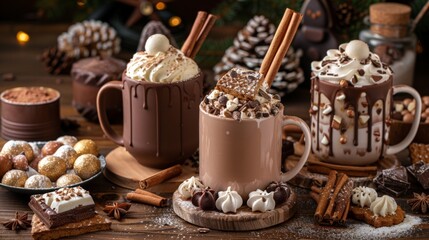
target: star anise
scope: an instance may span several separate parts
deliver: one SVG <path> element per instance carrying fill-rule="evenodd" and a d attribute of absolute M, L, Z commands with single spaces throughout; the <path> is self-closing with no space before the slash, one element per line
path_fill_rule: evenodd
<path fill-rule="evenodd" d="M 15 231 L 17 231 L 21 229 L 25 229 L 24 230 L 31 226 L 31 220 L 28 220 L 28 213 L 27 213 L 20 215 L 17 211 L 15 214 L 15 218 L 11 219 L 8 221 L 3 223 L 3 227 L 4 226 L 8 229 Z"/>
<path fill-rule="evenodd" d="M 413 212 L 414 211 L 420 211 L 423 213 L 424 213 L 428 212 L 429 204 L 429 195 L 424 194 L 426 193 L 417 194 L 419 193 L 414 193 L 414 198 L 412 199 L 407 200 L 407 202 L 411 207 Z"/>
<path fill-rule="evenodd" d="M 106 205 L 104 209 L 102 210 L 110 217 L 112 217 L 118 220 L 119 220 L 126 215 L 131 205 L 132 204 L 124 202 L 122 203 L 114 202 L 114 203 L 110 205 Z"/>

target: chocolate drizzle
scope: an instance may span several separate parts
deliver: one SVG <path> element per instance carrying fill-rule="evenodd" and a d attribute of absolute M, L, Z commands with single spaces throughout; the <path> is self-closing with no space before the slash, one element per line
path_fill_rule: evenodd
<path fill-rule="evenodd" d="M 360 114 L 358 110 L 358 104 L 362 94 L 363 93 L 367 94 L 365 96 L 367 103 L 369 119 L 366 123 L 368 130 L 367 152 L 372 152 L 372 143 L 371 139 L 373 114 L 372 110 L 377 101 L 381 100 L 383 104 L 382 119 L 382 133 L 384 133 L 386 125 L 386 112 L 388 112 L 386 104 L 387 99 L 392 97 L 389 91 L 392 86 L 392 78 L 379 84 L 359 87 L 354 87 L 350 86 L 342 87 L 340 85 L 321 80 L 317 77 L 312 77 L 311 96 L 312 104 L 314 104 L 320 109 L 316 113 L 317 122 L 315 128 L 316 126 L 317 140 L 318 138 L 316 149 L 320 151 L 320 129 L 321 97 L 322 93 L 326 98 L 328 98 L 333 107 L 330 116 L 330 123 L 332 122 L 335 111 L 336 97 L 339 93 L 343 93 L 346 97 L 344 100 L 345 111 L 347 111 L 346 106 L 350 107 L 351 106 L 355 112 L 354 117 L 354 131 L 353 142 L 354 146 L 358 146 L 359 138 L 358 130 L 359 128 L 359 120 Z M 385 146 L 386 139 L 382 136 L 382 140 L 380 157 L 383 152 L 384 144 Z M 329 155 L 333 156 L 333 143 L 329 143 Z M 333 140 L 333 128 L 329 127 L 329 139 Z M 318 95 L 316 103 L 315 99 L 316 91 Z"/>

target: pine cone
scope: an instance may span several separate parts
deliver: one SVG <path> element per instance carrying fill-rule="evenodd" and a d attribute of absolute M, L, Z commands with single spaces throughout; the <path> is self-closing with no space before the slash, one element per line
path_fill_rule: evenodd
<path fill-rule="evenodd" d="M 215 79 L 219 79 L 229 70 L 234 67 L 240 67 L 258 71 L 274 36 L 275 31 L 275 27 L 265 16 L 254 16 L 243 29 L 239 31 L 233 42 L 233 46 L 229 47 L 226 51 L 221 61 L 214 67 Z M 270 92 L 283 96 L 297 88 L 298 85 L 304 81 L 304 77 L 302 69 L 299 67 L 300 63 L 300 59 L 302 55 L 302 51 L 295 52 L 291 46 L 288 52 L 283 60 L 278 73 L 276 75 L 271 87 Z"/>
<path fill-rule="evenodd" d="M 50 74 L 58 75 L 61 74 L 69 74 L 72 66 L 75 60 L 74 57 L 72 57 L 66 54 L 66 52 L 60 50 L 56 47 L 51 47 L 53 48 L 47 49 L 42 53 L 40 59 L 45 65 L 47 70 Z"/>
<path fill-rule="evenodd" d="M 69 55 L 77 59 L 88 57 L 101 56 L 112 56 L 120 51 L 120 40 L 116 33 L 116 31 L 107 24 L 100 21 L 92 20 L 80 22 L 69 27 L 68 31 L 61 34 L 58 38 L 58 49 L 59 49 L 65 52 Z"/>
<path fill-rule="evenodd" d="M 148 23 L 145 26 L 142 31 L 140 38 L 139 44 L 137 50 L 138 51 L 144 51 L 145 45 L 146 42 L 148 38 L 154 34 L 162 34 L 166 36 L 169 40 L 171 45 L 177 48 L 177 44 L 170 31 L 164 26 L 162 22 L 154 20 L 153 20 Z"/>

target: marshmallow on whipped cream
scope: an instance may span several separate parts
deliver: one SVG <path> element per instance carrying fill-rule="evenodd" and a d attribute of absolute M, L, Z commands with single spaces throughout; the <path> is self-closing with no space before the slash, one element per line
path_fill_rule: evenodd
<path fill-rule="evenodd" d="M 145 51 L 135 53 L 133 57 L 127 65 L 126 76 L 134 80 L 141 81 L 145 81 L 163 83 L 168 83 L 191 79 L 199 73 L 199 69 L 196 63 L 192 59 L 187 57 L 179 50 L 170 45 L 170 43 L 167 37 L 161 34 L 154 34 L 147 39 L 145 46 Z"/>
<path fill-rule="evenodd" d="M 342 80 L 346 80 L 352 85 L 356 87 L 377 84 L 392 79 L 393 72 L 389 66 L 381 62 L 380 58 L 377 54 L 370 52 L 368 46 L 365 42 L 358 40 L 354 40 L 347 43 L 341 44 L 338 49 L 332 49 L 327 51 L 327 54 L 322 61 L 314 61 L 311 65 L 312 71 L 321 81 L 328 81 L 332 83 L 338 83 Z"/>

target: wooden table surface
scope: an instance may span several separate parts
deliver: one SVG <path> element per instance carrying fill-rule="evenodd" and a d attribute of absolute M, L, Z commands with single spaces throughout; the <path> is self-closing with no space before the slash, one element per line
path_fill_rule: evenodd
<path fill-rule="evenodd" d="M 398 234 L 382 235 L 388 232 L 395 231 L 396 227 L 386 230 L 376 230 L 364 224 L 350 219 L 347 228 L 323 227 L 319 226 L 312 221 L 316 205 L 305 189 L 294 188 L 298 193 L 298 212 L 292 219 L 285 223 L 264 230 L 243 232 L 225 232 L 213 230 L 207 233 L 199 233 L 198 227 L 187 223 L 175 215 L 171 207 L 159 208 L 146 205 L 133 203 L 129 213 L 125 219 L 121 221 L 112 220 L 112 230 L 94 233 L 76 237 L 75 239 L 145 239 L 236 239 L 334 239 L 357 238 L 372 239 L 388 237 L 406 239 L 429 239 L 429 229 L 428 216 L 411 213 L 410 207 L 406 204 L 406 200 L 412 195 L 412 191 L 423 192 L 420 187 L 413 186 L 407 195 L 397 199 L 399 205 L 409 214 L 421 217 L 422 223 L 410 230 L 398 229 Z M 21 86 L 41 85 L 55 88 L 61 92 L 61 118 L 77 121 L 80 125 L 79 129 L 66 133 L 74 135 L 80 139 L 87 138 L 95 140 L 100 148 L 102 154 L 106 155 L 117 146 L 105 138 L 98 124 L 90 123 L 84 120 L 71 106 L 71 78 L 67 76 L 51 76 L 46 73 L 42 64 L 36 59 L 43 49 L 55 45 L 57 35 L 66 30 L 68 26 L 60 24 L 56 25 L 0 24 L 0 75 L 11 72 L 17 78 L 13 81 L 5 81 L 0 79 L 0 92 L 10 87 Z M 107 180 L 105 176 L 101 175 L 95 180 L 84 187 L 92 193 L 96 204 L 96 209 L 103 215 L 102 208 L 106 202 L 117 201 L 124 201 L 124 195 L 131 190 L 119 187 Z M 32 213 L 27 204 L 30 196 L 13 193 L 1 187 L 0 192 L 0 223 L 14 216 L 15 211 Z M 308 108 L 309 90 L 304 88 L 300 88 L 286 98 L 286 114 L 299 116 L 308 121 Z M 31 239 L 30 230 L 22 230 L 18 232 L 7 230 L 0 225 L 0 239 Z M 429 91 L 428 84 L 421 81 L 429 70 L 417 69 L 415 86 L 425 94 Z M 27 31 L 32 39 L 26 46 L 19 46 L 15 39 L 15 33 L 20 30 Z M 159 190 L 158 194 L 171 198 L 172 193 Z M 121 57 L 128 59 L 132 53 L 122 53 Z M 121 131 L 121 126 L 116 124 L 115 129 Z M 418 66 L 427 64 L 418 62 Z M 402 158 L 406 162 L 406 154 Z M 1 140 L 1 146 L 5 140 Z"/>

